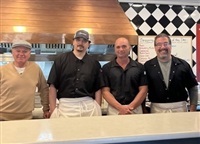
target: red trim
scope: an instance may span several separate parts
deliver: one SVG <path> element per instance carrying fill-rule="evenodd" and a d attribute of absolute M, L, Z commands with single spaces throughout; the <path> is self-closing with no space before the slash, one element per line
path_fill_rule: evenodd
<path fill-rule="evenodd" d="M 197 77 L 198 82 L 200 82 L 200 24 L 197 24 L 197 25 L 196 29 L 197 27 L 196 32 L 196 65 L 197 73 L 196 71 Z"/>

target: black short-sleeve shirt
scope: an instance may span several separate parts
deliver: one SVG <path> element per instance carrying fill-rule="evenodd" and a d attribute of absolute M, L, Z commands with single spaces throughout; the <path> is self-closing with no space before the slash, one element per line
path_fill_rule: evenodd
<path fill-rule="evenodd" d="M 170 72 L 169 77 L 169 83 L 167 88 L 166 84 L 165 84 L 161 69 L 159 65 L 157 57 L 154 58 L 148 61 L 144 64 L 146 71 L 149 84 L 148 87 L 148 98 L 151 102 L 158 103 L 166 103 L 183 101 L 187 101 L 188 97 L 188 94 L 187 89 L 191 88 L 197 85 L 198 85 L 196 78 L 190 66 L 185 60 L 172 56 L 172 60 Z"/>
<path fill-rule="evenodd" d="M 116 62 L 116 59 L 104 65 L 102 69 L 103 73 L 104 83 L 106 84 L 103 86 L 111 88 L 110 89 L 110 91 L 117 101 L 122 104 L 128 104 L 132 101 L 133 101 L 135 97 L 138 93 L 139 91 L 139 87 L 142 86 L 147 85 L 147 81 L 146 74 L 144 68 L 144 67 L 142 64 L 135 61 L 130 58 L 130 61 L 125 70 Z"/>
<path fill-rule="evenodd" d="M 53 84 L 58 91 L 57 92 L 57 97 L 58 99 L 63 98 L 75 98 L 87 96 L 94 98 L 95 94 L 95 92 L 101 88 L 101 67 L 100 63 L 87 54 L 84 56 L 82 60 L 80 60 L 72 53 L 74 52 L 69 52 L 67 53 L 61 54 L 54 62 L 53 66 L 52 67 L 47 81 L 49 85 Z"/>

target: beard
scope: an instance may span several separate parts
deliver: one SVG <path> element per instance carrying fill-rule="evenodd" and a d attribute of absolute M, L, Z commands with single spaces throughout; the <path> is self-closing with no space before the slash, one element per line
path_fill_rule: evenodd
<path fill-rule="evenodd" d="M 82 45 L 78 45 L 76 49 L 79 53 L 80 52 L 84 51 L 84 46 Z"/>
<path fill-rule="evenodd" d="M 167 62 L 170 58 L 171 54 L 169 50 L 167 49 L 161 49 L 163 50 L 159 50 L 157 54 L 158 59 L 159 59 L 163 62 Z"/>
<path fill-rule="evenodd" d="M 164 58 L 168 57 L 169 52 L 168 49 L 161 49 L 163 50 L 159 50 L 159 54 L 161 59 L 165 59 Z"/>

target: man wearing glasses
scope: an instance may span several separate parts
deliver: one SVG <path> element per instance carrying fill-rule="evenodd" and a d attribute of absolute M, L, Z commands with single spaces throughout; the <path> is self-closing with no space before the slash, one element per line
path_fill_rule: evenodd
<path fill-rule="evenodd" d="M 171 55 L 172 46 L 171 48 L 171 40 L 169 36 L 163 33 L 161 33 L 155 37 L 154 44 L 155 49 L 157 56 L 154 58 L 148 61 L 144 64 L 146 71 L 147 76 L 149 85 L 148 86 L 149 90 L 148 91 L 148 98 L 151 103 L 151 113 L 156 113 L 179 112 L 184 112 L 188 111 L 187 103 L 188 97 L 190 100 L 190 111 L 196 111 L 197 102 L 198 100 L 198 84 L 195 76 L 189 64 L 184 60 L 179 58 Z"/>

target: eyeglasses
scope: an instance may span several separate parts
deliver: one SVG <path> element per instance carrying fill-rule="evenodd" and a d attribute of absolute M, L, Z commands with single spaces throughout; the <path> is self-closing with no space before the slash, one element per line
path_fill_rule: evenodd
<path fill-rule="evenodd" d="M 169 42 L 165 42 L 163 43 L 158 43 L 154 46 L 161 47 L 162 47 L 162 45 L 165 47 L 170 45 Z"/>

